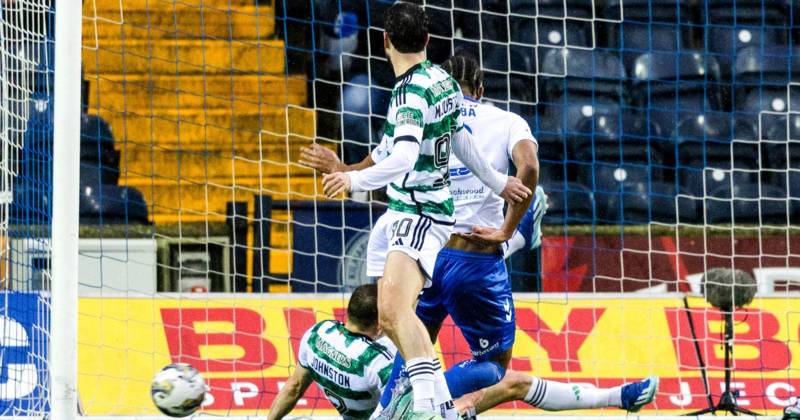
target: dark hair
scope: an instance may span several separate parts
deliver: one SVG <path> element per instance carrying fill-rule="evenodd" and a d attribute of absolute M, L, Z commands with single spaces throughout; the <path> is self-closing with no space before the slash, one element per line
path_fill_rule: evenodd
<path fill-rule="evenodd" d="M 455 55 L 446 60 L 441 66 L 447 72 L 464 88 L 468 88 L 475 95 L 478 89 L 483 83 L 483 74 L 477 61 L 471 57 L 463 55 Z"/>
<path fill-rule="evenodd" d="M 374 327 L 378 321 L 377 294 L 377 285 L 373 284 L 365 284 L 359 286 L 353 291 L 348 304 L 347 311 L 348 321 L 360 328 L 369 328 Z"/>
<path fill-rule="evenodd" d="M 402 53 L 415 53 L 423 51 L 425 48 L 428 34 L 428 18 L 423 8 L 415 4 L 403 2 L 397 2 L 385 11 L 384 16 L 384 26 L 390 40 L 395 49 Z"/>

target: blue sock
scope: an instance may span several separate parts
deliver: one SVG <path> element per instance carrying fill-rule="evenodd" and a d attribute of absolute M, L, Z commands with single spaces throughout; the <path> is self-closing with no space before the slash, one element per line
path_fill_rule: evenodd
<path fill-rule="evenodd" d="M 380 404 L 383 409 L 388 406 L 391 400 L 393 390 L 395 386 L 397 380 L 401 375 L 404 375 L 404 365 L 405 363 L 399 351 L 397 351 L 392 370 L 383 392 L 380 400 Z"/>
<path fill-rule="evenodd" d="M 470 359 L 459 363 L 447 370 L 444 375 L 453 400 L 465 394 L 499 383 L 506 371 L 497 363 L 490 361 L 479 362 L 474 359 Z"/>

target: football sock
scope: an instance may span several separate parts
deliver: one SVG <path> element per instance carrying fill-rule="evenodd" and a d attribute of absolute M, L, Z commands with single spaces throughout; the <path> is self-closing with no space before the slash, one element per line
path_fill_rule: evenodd
<path fill-rule="evenodd" d="M 471 359 L 461 362 L 450 368 L 444 373 L 450 393 L 453 398 L 458 398 L 461 396 L 495 384 L 499 382 L 505 374 L 505 370 L 498 364 L 494 362 L 488 361 L 479 362 L 474 359 Z"/>
<path fill-rule="evenodd" d="M 434 411 L 435 389 L 435 385 L 436 381 L 434 365 L 432 359 L 425 357 L 410 359 L 406 365 L 406 370 L 409 376 L 413 391 L 414 403 L 414 411 L 418 411 L 425 412 Z"/>
<path fill-rule="evenodd" d="M 456 410 L 443 372 L 438 357 L 435 357 L 431 359 L 434 368 L 435 382 L 434 388 L 435 392 L 434 401 L 435 406 L 439 408 L 441 417 L 445 420 L 458 420 L 459 416 Z"/>
<path fill-rule="evenodd" d="M 404 361 L 398 350 L 396 355 L 391 373 L 382 393 L 380 401 L 380 407 L 384 408 L 388 406 L 390 402 L 392 397 L 392 393 L 394 389 L 396 384 L 396 380 L 401 376 L 404 366 Z"/>
<path fill-rule="evenodd" d="M 534 377 L 530 388 L 523 401 L 533 406 L 544 410 L 553 411 L 576 409 L 584 409 L 608 407 L 619 407 L 621 403 L 621 387 L 608 388 L 604 389 L 565 383 L 544 380 Z"/>

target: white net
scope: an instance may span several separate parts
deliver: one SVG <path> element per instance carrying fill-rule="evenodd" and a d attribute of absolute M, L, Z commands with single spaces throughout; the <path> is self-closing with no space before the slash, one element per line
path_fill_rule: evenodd
<path fill-rule="evenodd" d="M 46 226 L 51 222 L 46 201 L 50 186 L 48 159 L 52 150 L 48 142 L 49 122 L 47 115 L 52 115 L 50 97 L 52 78 L 52 13 L 47 0 L 21 0 L 0 2 L 0 284 L 1 294 L 0 318 L 0 416 L 42 415 L 47 412 L 49 394 L 48 371 L 49 303 L 46 296 L 47 283 L 44 273 L 49 266 Z"/>
<path fill-rule="evenodd" d="M 512 369 L 540 377 L 605 387 L 655 374 L 662 376 L 662 390 L 645 414 L 668 415 L 704 408 L 722 392 L 721 314 L 696 296 L 685 309 L 680 292 L 701 292 L 700 274 L 715 266 L 744 268 L 756 277 L 761 296 L 735 316 L 737 333 L 733 383 L 745 408 L 776 414 L 800 388 L 795 376 L 798 322 L 792 299 L 800 255 L 797 228 L 797 86 L 786 87 L 800 68 L 793 45 L 796 4 L 767 7 L 765 1 L 736 2 L 732 18 L 723 2 L 653 1 L 522 1 L 432 0 L 424 2 L 431 19 L 430 59 L 438 64 L 454 52 L 476 56 L 485 72 L 485 100 L 526 118 L 540 144 L 541 180 L 551 200 L 541 252 L 518 254 L 510 261 L 518 327 Z M 335 150 L 348 164 L 361 160 L 379 138 L 394 76 L 383 55 L 382 16 L 390 1 L 85 0 L 83 25 L 84 111 L 81 129 L 81 217 L 78 387 L 84 413 L 93 416 L 138 416 L 158 413 L 149 398 L 152 375 L 170 362 L 188 362 L 199 369 L 211 387 L 205 413 L 231 416 L 264 415 L 295 365 L 299 338 L 317 320 L 343 317 L 348 290 L 363 282 L 367 236 L 386 203 L 381 192 L 334 201 L 322 199 L 319 175 L 297 164 L 300 148 L 315 141 Z M 48 120 L 49 87 L 36 91 L 36 72 L 48 72 L 46 50 L 28 47 L 20 62 L 19 45 L 45 44 L 48 25 L 29 16 L 52 14 L 51 9 L 15 18 L 43 24 L 12 24 L 18 6 L 33 7 L 34 1 L 3 2 L 3 80 L 3 175 L 12 176 L 18 158 L 40 169 L 13 186 L 19 214 L 6 209 L 4 222 L 16 214 L 23 238 L 7 237 L 23 263 L 5 266 L 7 286 L 15 291 L 46 288 L 47 243 L 34 228 L 48 223 L 48 143 L 28 149 L 22 138 L 53 135 Z M 44 384 L 46 315 L 46 300 L 9 292 L 7 308 L 0 382 L 31 385 L 30 362 L 38 369 L 37 384 Z M 470 356 L 465 340 L 448 320 L 436 346 L 447 368 Z M 294 413 L 327 417 L 336 413 L 321 391 L 312 385 Z M 47 396 L 44 387 L 6 399 L 0 384 L 0 396 L 10 409 L 39 413 Z M 494 412 L 512 417 L 542 414 L 524 403 L 513 401 Z M 8 355 L 15 345 L 30 359 L 15 371 Z M 4 178 L 0 199 L 11 194 L 12 178 Z M 43 123 L 32 126 L 29 108 L 42 114 Z M 11 311 L 24 306 L 26 319 Z"/>

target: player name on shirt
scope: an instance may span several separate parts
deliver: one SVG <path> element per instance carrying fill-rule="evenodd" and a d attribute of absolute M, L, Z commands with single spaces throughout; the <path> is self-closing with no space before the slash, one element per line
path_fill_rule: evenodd
<path fill-rule="evenodd" d="M 319 374 L 327 377 L 336 383 L 337 385 L 350 388 L 350 377 L 342 373 L 335 368 L 321 360 L 316 357 L 312 358 L 311 366 L 312 370 Z"/>
<path fill-rule="evenodd" d="M 377 163 L 391 154 L 396 142 L 407 141 L 418 141 L 420 145 L 419 154 L 412 170 L 390 183 L 387 191 L 390 210 L 429 216 L 434 221 L 449 224 L 454 222 L 454 205 L 449 189 L 449 175 L 448 164 L 451 147 L 451 137 L 459 127 L 460 106 L 462 99 L 460 87 L 446 72 L 427 60 L 414 66 L 401 76 L 394 87 L 381 142 L 372 152 L 372 159 Z"/>
<path fill-rule="evenodd" d="M 394 357 L 393 351 L 380 343 L 365 336 L 348 331 L 341 322 L 326 320 L 318 323 L 308 330 L 301 339 L 298 355 L 298 363 L 311 371 L 312 378 L 323 391 L 326 397 L 336 408 L 344 418 L 366 418 L 373 412 L 379 401 L 380 393 L 390 374 Z"/>

